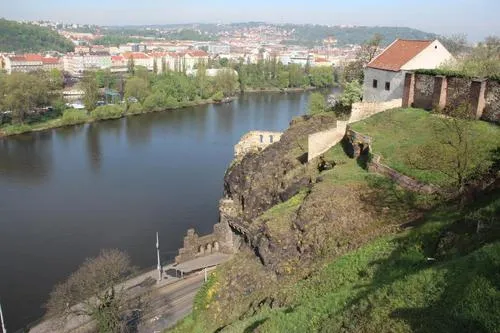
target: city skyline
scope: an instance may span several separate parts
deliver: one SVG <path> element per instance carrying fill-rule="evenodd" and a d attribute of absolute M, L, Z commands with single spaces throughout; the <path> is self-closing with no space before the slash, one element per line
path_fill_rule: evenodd
<path fill-rule="evenodd" d="M 368 0 L 355 0 L 348 3 L 336 3 L 319 0 L 305 2 L 295 0 L 266 2 L 262 0 L 257 0 L 250 3 L 236 3 L 226 0 L 214 0 L 208 5 L 198 0 L 188 0 L 181 2 L 166 1 L 160 4 L 152 0 L 144 0 L 140 2 L 111 0 L 104 2 L 95 0 L 77 1 L 48 0 L 43 2 L 32 0 L 21 0 L 11 4 L 3 10 L 3 18 L 19 20 L 46 20 L 68 22 L 81 24 L 118 25 L 174 24 L 185 23 L 224 23 L 254 21 L 260 21 L 270 23 L 282 23 L 373 26 L 404 26 L 444 35 L 463 33 L 472 41 L 479 41 L 490 35 L 500 35 L 500 23 L 495 17 L 500 9 L 500 2 L 492 0 L 466 0 L 420 1 L 412 0 L 404 1 L 388 0 L 378 4 Z"/>

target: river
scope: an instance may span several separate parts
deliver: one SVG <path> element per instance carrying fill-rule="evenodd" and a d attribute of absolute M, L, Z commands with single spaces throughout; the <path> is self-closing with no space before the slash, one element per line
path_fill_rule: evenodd
<path fill-rule="evenodd" d="M 186 229 L 194 227 L 199 234 L 209 233 L 218 219 L 218 202 L 222 195 L 224 173 L 233 156 L 233 147 L 247 131 L 256 129 L 278 131 L 286 129 L 291 119 L 306 110 L 309 93 L 256 93 L 241 96 L 231 104 L 201 106 L 172 111 L 147 114 L 109 121 L 64 128 L 0 139 L 0 301 L 3 307 L 8 331 L 12 332 L 43 315 L 42 305 L 46 300 L 54 284 L 63 280 L 82 263 L 86 257 L 96 256 L 102 248 L 118 248 L 128 252 L 134 265 L 143 268 L 155 266 L 155 232 L 159 231 L 162 261 L 171 261 L 182 244 Z"/>

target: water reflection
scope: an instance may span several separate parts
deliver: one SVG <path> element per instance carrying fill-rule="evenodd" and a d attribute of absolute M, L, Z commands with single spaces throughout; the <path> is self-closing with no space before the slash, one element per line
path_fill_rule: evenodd
<path fill-rule="evenodd" d="M 66 277 L 86 257 L 94 255 L 102 248 L 120 248 L 129 252 L 134 263 L 141 267 L 153 266 L 155 262 L 153 237 L 157 230 L 163 236 L 163 253 L 175 253 L 188 227 L 195 227 L 200 234 L 210 232 L 218 217 L 217 205 L 222 192 L 224 173 L 233 156 L 233 146 L 247 131 L 256 129 L 278 131 L 285 129 L 292 117 L 301 114 L 306 108 L 308 94 L 247 94 L 232 103 L 219 105 L 207 105 L 166 112 L 161 112 L 13 137 L 0 140 L 0 294 L 8 307 L 9 329 L 14 330 L 43 314 L 40 306 L 46 299 L 52 286 Z"/>

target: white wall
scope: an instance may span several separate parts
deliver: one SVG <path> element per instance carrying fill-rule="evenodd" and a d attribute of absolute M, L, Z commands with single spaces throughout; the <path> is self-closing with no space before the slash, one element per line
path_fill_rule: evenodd
<path fill-rule="evenodd" d="M 395 72 L 382 70 L 366 67 L 364 71 L 363 98 L 363 102 L 380 102 L 389 101 L 395 99 L 400 99 L 403 97 L 404 83 L 404 71 Z M 390 91 L 385 90 L 385 83 L 390 81 Z M 373 80 L 376 79 L 378 83 L 377 88 L 373 88 Z"/>
<path fill-rule="evenodd" d="M 435 69 L 445 62 L 449 61 L 454 58 L 439 41 L 437 39 L 411 60 L 400 68 L 403 70 L 432 69 Z"/>

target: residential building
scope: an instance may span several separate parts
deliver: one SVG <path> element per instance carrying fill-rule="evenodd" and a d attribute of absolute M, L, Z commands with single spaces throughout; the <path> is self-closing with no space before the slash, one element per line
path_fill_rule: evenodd
<path fill-rule="evenodd" d="M 64 70 L 75 76 L 81 76 L 84 71 L 111 68 L 112 64 L 111 57 L 109 53 L 103 52 L 95 52 L 97 53 L 77 54 L 67 54 L 63 59 L 63 66 Z"/>
<path fill-rule="evenodd" d="M 226 44 L 211 44 L 209 45 L 208 46 L 208 53 L 213 55 L 220 54 L 229 54 L 231 50 L 230 45 Z"/>
<path fill-rule="evenodd" d="M 8 56 L 4 57 L 4 68 L 8 75 L 14 72 L 30 72 L 43 69 L 42 55 L 32 54 L 25 54 L 23 55 L 18 55 Z"/>
<path fill-rule="evenodd" d="M 379 102 L 402 98 L 403 94 L 405 72 L 420 69 L 432 69 L 436 68 L 453 57 L 438 40 L 409 40 L 397 39 L 369 63 L 364 70 L 363 102 Z"/>

